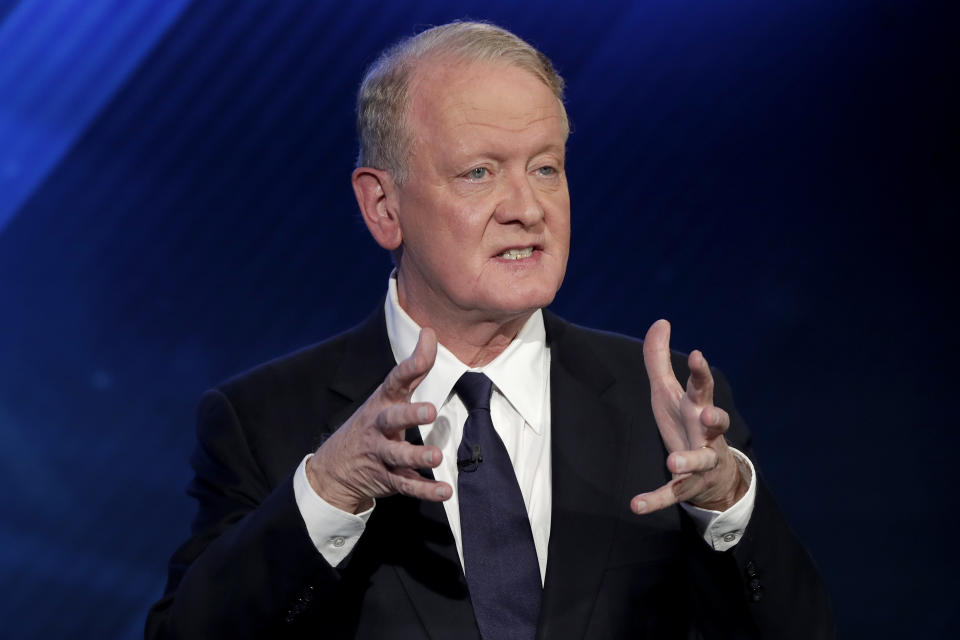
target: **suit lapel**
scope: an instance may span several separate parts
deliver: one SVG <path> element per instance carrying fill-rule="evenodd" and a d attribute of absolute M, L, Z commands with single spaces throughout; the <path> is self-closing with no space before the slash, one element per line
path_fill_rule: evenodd
<path fill-rule="evenodd" d="M 457 640 L 480 640 L 466 581 L 451 529 L 442 503 L 402 498 L 408 505 L 410 517 L 397 521 L 418 523 L 418 527 L 409 540 L 408 549 L 415 549 L 414 553 L 404 555 L 401 564 L 396 567 L 399 578 L 416 609 L 431 638 L 450 637 L 455 629 Z M 414 428 L 406 431 L 406 440 L 416 445 L 423 445 L 419 430 Z M 421 475 L 434 480 L 433 471 L 421 469 Z"/>
<path fill-rule="evenodd" d="M 366 321 L 350 332 L 347 343 L 330 386 L 330 390 L 345 399 L 344 407 L 330 415 L 327 426 L 331 432 L 343 424 L 376 389 L 395 364 L 386 330 L 384 309 L 381 305 Z"/>
<path fill-rule="evenodd" d="M 362 537 L 360 544 L 373 542 L 378 548 L 372 551 L 391 564 L 430 638 L 449 637 L 452 630 L 476 630 L 475 620 L 456 546 L 442 504 L 418 500 L 402 496 L 393 496 L 378 501 L 368 526 L 378 531 L 366 541 Z M 377 388 L 395 364 L 386 329 L 384 310 L 382 305 L 352 336 L 331 388 L 346 400 L 344 407 L 332 415 L 328 425 L 331 431 L 347 420 Z M 406 439 L 413 444 L 422 445 L 419 429 L 413 428 L 406 431 Z M 464 631 L 456 633 L 459 640 L 479 639 L 479 632 Z M 433 479 L 431 470 L 422 474 Z"/>
<path fill-rule="evenodd" d="M 554 637 L 583 637 L 600 585 L 616 522 L 617 504 L 629 425 L 626 417 L 603 399 L 604 392 L 614 384 L 615 380 L 605 365 L 567 337 L 568 325 L 551 314 L 545 314 L 551 362 L 552 517 L 547 567 L 538 637 L 544 639 Z"/>
<path fill-rule="evenodd" d="M 598 337 L 545 312 L 544 316 L 551 353 L 552 512 L 551 532 L 540 627 L 537 638 L 584 637 L 588 630 L 607 567 L 622 561 L 616 554 L 624 551 L 654 557 L 661 555 L 658 546 L 646 544 L 647 534 L 658 532 L 666 519 L 671 524 L 676 515 L 671 511 L 640 518 L 629 513 L 629 499 L 634 494 L 660 486 L 667 479 L 663 446 L 650 409 L 649 385 L 641 361 L 629 370 L 617 369 L 597 356 Z M 611 629 L 600 620 L 598 629 Z"/>

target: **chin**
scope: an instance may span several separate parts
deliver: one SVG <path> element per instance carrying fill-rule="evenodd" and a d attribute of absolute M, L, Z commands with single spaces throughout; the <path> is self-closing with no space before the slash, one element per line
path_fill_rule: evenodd
<path fill-rule="evenodd" d="M 509 291 L 501 291 L 495 298 L 493 307 L 509 315 L 528 313 L 547 306 L 552 302 L 559 288 L 559 284 L 555 286 L 522 287 Z"/>

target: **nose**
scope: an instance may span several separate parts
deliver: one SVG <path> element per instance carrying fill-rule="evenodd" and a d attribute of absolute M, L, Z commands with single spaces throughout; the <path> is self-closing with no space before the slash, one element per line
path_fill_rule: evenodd
<path fill-rule="evenodd" d="M 524 172 L 518 172 L 517 174 L 508 176 L 504 184 L 504 194 L 496 210 L 495 219 L 502 224 L 518 223 L 526 228 L 536 226 L 544 219 L 544 211 L 535 188 L 531 183 L 531 177 Z"/>

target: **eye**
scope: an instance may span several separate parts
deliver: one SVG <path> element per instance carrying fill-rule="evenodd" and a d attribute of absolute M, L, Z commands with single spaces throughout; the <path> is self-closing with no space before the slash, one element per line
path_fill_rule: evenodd
<path fill-rule="evenodd" d="M 557 175 L 558 171 L 556 167 L 550 166 L 543 166 L 536 170 L 539 175 L 546 177 L 551 177 Z"/>
<path fill-rule="evenodd" d="M 482 180 L 488 176 L 489 172 L 486 167 L 477 167 L 468 171 L 465 175 L 466 178 L 472 180 Z"/>

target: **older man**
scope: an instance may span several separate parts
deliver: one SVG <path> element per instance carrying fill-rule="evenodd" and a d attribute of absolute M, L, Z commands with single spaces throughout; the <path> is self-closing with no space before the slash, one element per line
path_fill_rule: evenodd
<path fill-rule="evenodd" d="M 544 56 L 511 33 L 487 24 L 455 23 L 427 30 L 387 51 L 365 77 L 357 104 L 361 154 L 352 182 L 364 221 L 377 243 L 393 253 L 396 267 L 384 306 L 357 330 L 267 364 L 208 393 L 202 401 L 192 494 L 200 501 L 192 538 L 173 556 L 167 592 L 148 617 L 147 637 L 523 638 L 828 637 L 833 631 L 825 596 L 809 558 L 782 520 L 750 462 L 748 435 L 721 380 L 717 384 L 702 354 L 670 355 L 668 323 L 655 322 L 644 341 L 584 330 L 544 312 L 562 282 L 569 252 L 570 204 L 564 167 L 568 122 L 562 102 L 562 81 Z"/>

